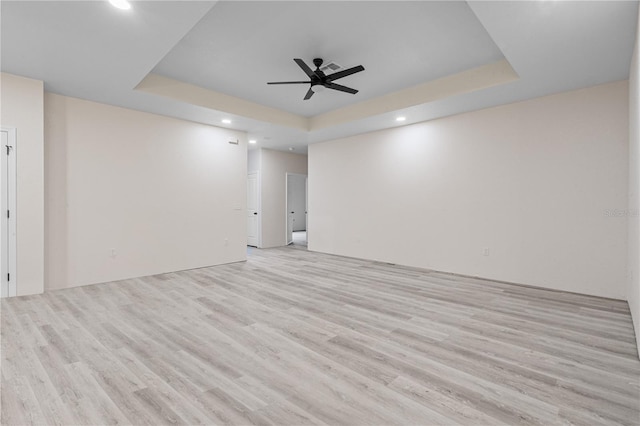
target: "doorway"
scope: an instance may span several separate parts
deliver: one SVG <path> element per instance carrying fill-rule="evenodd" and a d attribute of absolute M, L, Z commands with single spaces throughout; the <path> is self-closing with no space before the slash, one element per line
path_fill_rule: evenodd
<path fill-rule="evenodd" d="M 307 246 L 307 175 L 291 173 L 286 173 L 286 239 L 287 245 L 291 244 Z"/>
<path fill-rule="evenodd" d="M 16 180 L 17 175 L 16 152 L 16 129 L 0 128 L 1 139 L 0 183 L 0 277 L 1 297 L 9 297 L 16 296 L 17 292 L 16 257 Z"/>

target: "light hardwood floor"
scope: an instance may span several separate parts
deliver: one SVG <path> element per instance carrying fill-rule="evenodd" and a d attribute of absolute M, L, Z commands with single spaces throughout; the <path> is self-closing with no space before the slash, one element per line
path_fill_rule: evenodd
<path fill-rule="evenodd" d="M 623 302 L 512 285 L 308 252 L 295 247 L 252 251 L 247 262 L 57 291 L 2 301 L 1 424 L 45 424 L 84 425 L 105 424 L 265 424 L 288 425 L 319 424 L 341 425 L 530 424 L 640 424 L 640 367 L 627 305 Z"/>

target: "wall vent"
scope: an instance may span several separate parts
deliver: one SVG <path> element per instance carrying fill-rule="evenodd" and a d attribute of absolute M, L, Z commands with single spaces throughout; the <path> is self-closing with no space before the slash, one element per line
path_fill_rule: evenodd
<path fill-rule="evenodd" d="M 343 68 L 338 64 L 332 61 L 328 61 L 328 62 L 323 64 L 320 68 L 321 71 L 327 75 L 338 71 Z"/>

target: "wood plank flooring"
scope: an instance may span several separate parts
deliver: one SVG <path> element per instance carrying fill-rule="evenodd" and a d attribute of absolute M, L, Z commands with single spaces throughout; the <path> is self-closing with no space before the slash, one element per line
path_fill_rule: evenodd
<path fill-rule="evenodd" d="M 640 424 L 640 369 L 629 312 L 624 302 L 480 280 L 310 252 L 298 247 L 251 251 L 247 262 L 50 292 L 41 295 L 2 300 L 1 420 L 3 425 L 48 424 L 71 425 L 135 424 L 388 425 Z"/>

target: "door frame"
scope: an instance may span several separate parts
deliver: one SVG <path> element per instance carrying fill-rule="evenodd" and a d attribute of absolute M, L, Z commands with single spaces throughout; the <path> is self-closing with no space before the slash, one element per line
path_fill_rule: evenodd
<path fill-rule="evenodd" d="M 257 210 L 258 215 L 257 226 L 257 243 L 256 248 L 262 248 L 262 206 L 261 177 L 261 173 L 259 169 L 255 171 L 251 171 L 247 173 L 247 182 L 250 175 L 255 174 L 257 179 Z"/>
<path fill-rule="evenodd" d="M 0 257 L 0 297 L 12 297 L 17 295 L 17 212 L 17 130 L 13 128 L 1 127 L 0 131 L 7 134 L 7 145 L 0 148 L 2 154 L 0 168 L 3 178 L 0 185 L 0 213 L 1 221 L 0 232 L 2 247 Z"/>
<path fill-rule="evenodd" d="M 292 244 L 293 240 L 292 233 L 291 234 L 291 240 L 289 240 L 289 217 L 288 192 L 289 176 L 296 176 L 303 177 L 308 181 L 308 174 L 294 173 L 287 172 L 285 178 L 285 245 Z M 308 197 L 307 193 L 308 189 L 306 181 L 305 182 L 305 209 L 308 209 L 307 198 Z M 307 210 L 305 210 L 305 228 L 308 228 L 308 221 Z M 308 233 L 307 235 L 307 242 L 308 240 Z"/>

